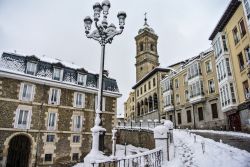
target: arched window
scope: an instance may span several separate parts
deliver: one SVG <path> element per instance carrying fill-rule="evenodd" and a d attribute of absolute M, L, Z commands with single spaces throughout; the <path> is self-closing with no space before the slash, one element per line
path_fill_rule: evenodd
<path fill-rule="evenodd" d="M 145 109 L 145 113 L 148 113 L 148 99 L 146 97 L 144 101 Z"/>
<path fill-rule="evenodd" d="M 154 110 L 157 109 L 158 109 L 158 101 L 157 94 L 155 92 L 153 96 Z"/>
<path fill-rule="evenodd" d="M 141 52 L 142 51 L 144 50 L 143 46 L 143 42 L 140 42 L 139 47 Z"/>
<path fill-rule="evenodd" d="M 144 113 L 144 104 L 142 100 L 141 103 L 141 111 L 140 115 L 143 115 Z"/>
<path fill-rule="evenodd" d="M 153 101 L 152 96 L 150 96 L 148 102 L 149 108 L 149 112 L 152 112 L 153 108 Z"/>
<path fill-rule="evenodd" d="M 154 44 L 152 42 L 150 45 L 150 50 L 153 51 L 154 51 Z"/>
<path fill-rule="evenodd" d="M 140 105 L 138 101 L 137 106 L 137 116 L 140 116 Z"/>

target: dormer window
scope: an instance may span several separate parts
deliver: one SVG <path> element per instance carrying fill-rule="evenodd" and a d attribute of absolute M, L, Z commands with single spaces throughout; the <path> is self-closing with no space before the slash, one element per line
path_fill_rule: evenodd
<path fill-rule="evenodd" d="M 27 62 L 26 73 L 31 75 L 35 75 L 37 67 L 37 64 L 32 62 Z"/>
<path fill-rule="evenodd" d="M 60 81 L 62 77 L 61 78 L 62 72 L 62 70 L 58 68 L 54 68 L 53 76 L 53 80 L 55 80 Z"/>
<path fill-rule="evenodd" d="M 86 75 L 85 75 L 78 73 L 77 82 L 78 85 L 82 85 L 85 86 L 86 84 Z"/>

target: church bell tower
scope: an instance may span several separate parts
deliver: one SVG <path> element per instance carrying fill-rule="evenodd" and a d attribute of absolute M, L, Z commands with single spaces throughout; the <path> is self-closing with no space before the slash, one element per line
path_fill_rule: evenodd
<path fill-rule="evenodd" d="M 136 44 L 136 65 L 135 63 L 136 69 L 136 82 L 137 82 L 150 72 L 156 67 L 159 66 L 159 57 L 157 51 L 157 43 L 158 37 L 155 33 L 153 29 L 148 25 L 147 20 L 146 14 L 145 12 L 144 27 L 139 30 L 138 34 L 135 38 Z"/>

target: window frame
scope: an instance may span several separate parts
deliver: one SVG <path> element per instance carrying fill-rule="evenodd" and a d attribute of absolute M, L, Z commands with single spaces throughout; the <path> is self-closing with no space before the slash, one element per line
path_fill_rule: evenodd
<path fill-rule="evenodd" d="M 14 128 L 21 129 L 30 129 L 31 120 L 32 114 L 32 110 L 30 109 L 18 108 L 16 111 L 15 121 Z M 20 123 L 19 125 L 20 113 L 22 111 L 27 111 L 26 124 L 25 124 Z M 22 122 L 23 120 L 23 116 L 25 115 L 22 115 Z"/>
<path fill-rule="evenodd" d="M 58 115 L 57 112 L 50 112 L 52 111 L 48 112 L 47 128 L 47 130 L 54 131 L 56 130 L 57 126 L 57 119 Z M 50 125 L 51 121 L 51 116 L 52 114 L 56 115 L 54 117 L 54 121 L 53 125 L 54 126 Z"/>
<path fill-rule="evenodd" d="M 49 99 L 49 104 L 54 105 L 60 105 L 61 91 L 61 89 L 57 88 L 50 88 Z M 57 95 L 56 93 L 57 98 L 56 96 L 56 101 L 53 101 L 52 100 L 52 98 L 53 96 L 53 100 L 54 100 L 53 94 L 53 90 L 57 90 Z"/>
<path fill-rule="evenodd" d="M 30 61 L 29 60 L 26 64 L 26 74 L 35 75 L 36 75 L 37 69 L 37 63 Z M 33 71 L 30 71 L 31 68 Z"/>
<path fill-rule="evenodd" d="M 74 92 L 74 107 L 79 108 L 85 108 L 85 94 L 80 92 Z M 80 102 L 79 100 L 81 99 L 81 103 L 82 104 L 78 104 L 78 102 Z M 77 98 L 79 97 L 77 96 L 81 96 L 81 98 Z"/>
<path fill-rule="evenodd" d="M 21 83 L 20 89 L 19 100 L 24 101 L 29 101 L 27 102 L 32 101 L 34 100 L 35 86 L 35 85 L 28 83 Z M 28 94 L 30 94 L 30 97 L 28 98 L 23 96 L 24 94 L 24 90 L 25 86 L 29 86 L 32 88 L 28 90 L 32 91 Z M 28 89 L 27 87 L 26 92 Z M 27 93 L 26 94 L 27 96 Z"/>

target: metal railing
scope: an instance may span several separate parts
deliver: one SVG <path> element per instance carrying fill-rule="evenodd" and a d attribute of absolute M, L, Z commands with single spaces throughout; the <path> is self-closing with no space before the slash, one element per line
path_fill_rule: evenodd
<path fill-rule="evenodd" d="M 161 148 L 158 148 L 156 149 L 141 153 L 127 156 L 123 158 L 115 158 L 111 160 L 96 161 L 92 163 L 91 163 L 93 167 L 161 167 L 163 162 L 163 152 Z"/>
<path fill-rule="evenodd" d="M 123 122 L 119 123 L 117 127 L 119 128 L 134 129 L 152 129 L 159 125 L 163 125 L 163 123 L 155 122 L 151 120 L 152 121 L 144 122 Z"/>

